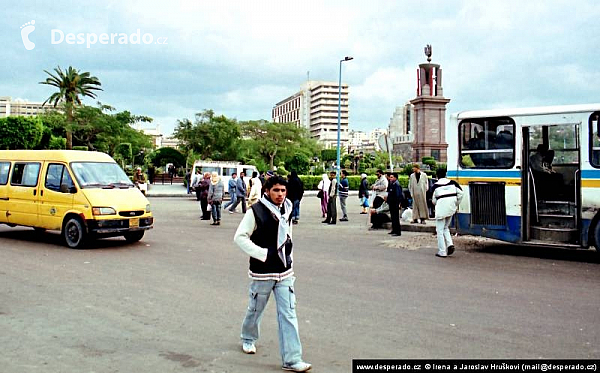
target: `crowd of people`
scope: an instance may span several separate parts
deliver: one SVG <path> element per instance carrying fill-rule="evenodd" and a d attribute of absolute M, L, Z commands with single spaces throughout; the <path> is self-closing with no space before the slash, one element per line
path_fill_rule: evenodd
<path fill-rule="evenodd" d="M 234 235 L 234 242 L 250 257 L 248 274 L 251 279 L 249 290 L 249 305 L 241 327 L 242 351 L 247 354 L 256 354 L 261 320 L 270 295 L 274 295 L 278 317 L 280 349 L 283 370 L 305 372 L 313 367 L 303 360 L 295 304 L 292 227 L 300 221 L 300 203 L 304 194 L 304 185 L 294 170 L 286 179 L 270 171 L 260 175 L 256 172 L 247 181 L 245 173 L 233 174 L 227 185 L 231 199 L 224 207 L 230 213 L 235 213 L 239 204 L 244 215 Z M 383 228 L 386 223 L 391 223 L 391 236 L 400 236 L 402 232 L 400 218 L 402 209 L 408 210 L 408 200 L 399 182 L 397 173 L 378 170 L 376 182 L 370 188 L 366 174 L 362 174 L 358 196 L 362 214 L 369 214 L 373 229 Z M 430 191 L 435 208 L 435 214 L 438 248 L 437 257 L 446 257 L 453 254 L 454 248 L 449 229 L 451 219 L 457 211 L 463 194 L 459 184 L 446 178 L 445 170 L 439 169 L 436 175 L 438 179 Z M 340 222 L 348 222 L 347 201 L 349 194 L 348 172 L 341 170 L 339 184 L 336 172 L 322 175 L 318 188 L 323 224 L 337 224 L 337 200 L 339 197 L 341 213 Z M 192 180 L 202 212 L 201 219 L 208 220 L 212 217 L 212 225 L 220 225 L 224 191 L 224 184 L 218 174 L 214 172 L 195 175 Z M 415 165 L 409 179 L 408 189 L 412 200 L 412 215 L 409 220 L 413 223 L 424 223 L 429 217 L 427 198 L 429 183 L 427 175 L 421 174 L 419 166 Z"/>

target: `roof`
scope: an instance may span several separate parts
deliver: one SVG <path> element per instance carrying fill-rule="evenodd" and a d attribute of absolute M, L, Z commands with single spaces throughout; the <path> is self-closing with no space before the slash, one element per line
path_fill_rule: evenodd
<path fill-rule="evenodd" d="M 69 150 L 0 150 L 0 160 L 38 161 L 46 160 L 70 162 L 75 161 L 86 161 L 109 162 L 115 162 L 107 153 L 89 151 Z"/>
<path fill-rule="evenodd" d="M 591 112 L 600 111 L 600 103 L 594 104 L 566 105 L 523 108 L 481 110 L 471 111 L 465 111 L 454 114 L 452 116 L 460 120 L 470 118 L 492 117 L 515 116 L 542 115 L 547 114 L 572 113 L 581 112 Z"/>

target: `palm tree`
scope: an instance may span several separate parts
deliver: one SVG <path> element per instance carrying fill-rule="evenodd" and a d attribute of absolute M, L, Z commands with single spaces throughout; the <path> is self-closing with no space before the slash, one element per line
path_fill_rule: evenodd
<path fill-rule="evenodd" d="M 67 141 L 66 145 L 67 149 L 72 149 L 72 128 L 74 117 L 73 110 L 75 105 L 81 105 L 80 96 L 84 96 L 96 98 L 95 90 L 102 90 L 100 81 L 95 76 L 90 76 L 90 72 L 82 72 L 70 66 L 63 72 L 60 67 L 54 69 L 56 75 L 44 70 L 50 76 L 44 81 L 39 83 L 53 86 L 58 88 L 58 92 L 54 93 L 42 104 L 51 103 L 56 107 L 59 103 L 64 102 L 66 107 L 67 121 L 67 126 L 66 131 Z"/>

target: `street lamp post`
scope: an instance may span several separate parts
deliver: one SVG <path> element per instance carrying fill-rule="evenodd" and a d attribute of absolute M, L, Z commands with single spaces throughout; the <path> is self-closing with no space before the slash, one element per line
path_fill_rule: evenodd
<path fill-rule="evenodd" d="M 342 81 L 341 77 L 342 73 L 342 62 L 349 61 L 353 59 L 353 57 L 346 56 L 344 59 L 340 60 L 339 71 L 339 84 L 338 107 L 338 112 L 337 135 L 337 182 L 339 188 L 341 166 L 340 168 L 340 155 L 341 147 L 340 143 L 341 129 L 341 99 Z"/>

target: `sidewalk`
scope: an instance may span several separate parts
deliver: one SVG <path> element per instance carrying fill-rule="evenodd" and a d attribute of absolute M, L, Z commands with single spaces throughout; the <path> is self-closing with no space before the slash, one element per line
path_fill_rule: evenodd
<path fill-rule="evenodd" d="M 195 193 L 187 194 L 186 188 L 181 184 L 176 184 L 172 185 L 166 184 L 165 185 L 159 184 L 150 184 L 147 193 L 147 197 L 155 198 L 162 197 L 167 197 L 188 198 L 195 201 L 196 197 Z M 435 223 L 435 219 L 428 219 L 425 224 L 417 224 L 401 222 L 402 231 L 407 231 L 429 233 L 436 233 Z M 316 196 L 317 191 L 305 191 L 304 196 Z M 349 196 L 358 196 L 358 191 L 350 191 Z M 455 229 L 450 229 L 453 234 Z"/>

